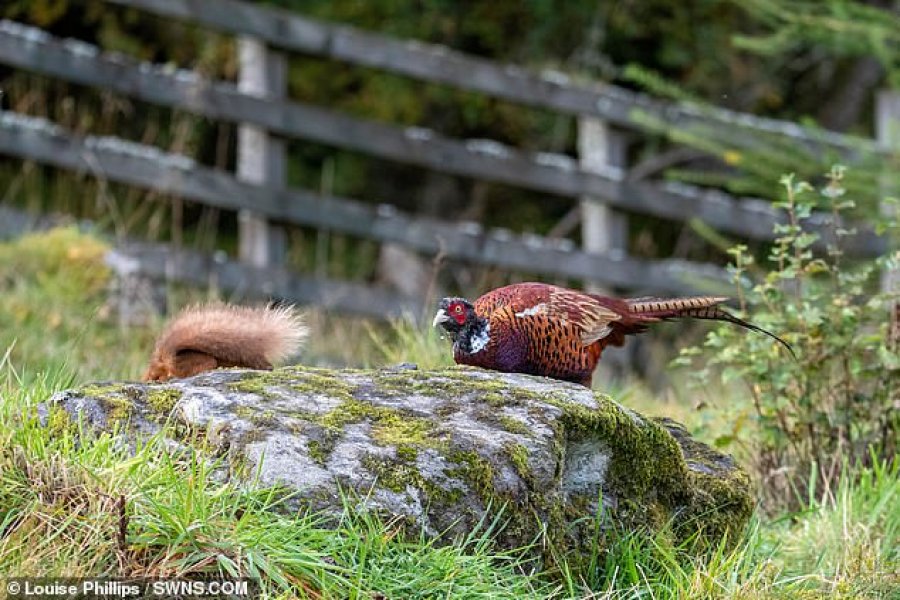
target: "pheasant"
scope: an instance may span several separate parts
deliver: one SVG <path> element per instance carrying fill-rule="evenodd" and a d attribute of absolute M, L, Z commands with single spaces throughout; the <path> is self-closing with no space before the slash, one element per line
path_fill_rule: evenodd
<path fill-rule="evenodd" d="M 578 383 L 590 387 L 594 369 L 605 347 L 623 345 L 626 335 L 641 333 L 652 323 L 677 318 L 692 318 L 725 321 L 768 335 L 793 352 L 789 344 L 774 334 L 734 316 L 718 306 L 728 298 L 715 296 L 664 299 L 660 298 L 619 299 L 590 294 L 547 284 L 530 282 L 510 285 L 488 292 L 472 303 L 463 298 L 451 297 L 442 299 L 432 324 L 446 330 L 453 340 L 454 362 L 501 371 L 539 375 Z"/>

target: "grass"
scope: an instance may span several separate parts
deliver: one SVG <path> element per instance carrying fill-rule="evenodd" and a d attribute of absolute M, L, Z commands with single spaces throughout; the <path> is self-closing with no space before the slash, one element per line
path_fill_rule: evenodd
<path fill-rule="evenodd" d="M 593 580 L 582 581 L 581 590 L 591 589 L 603 597 L 708 598 L 787 598 L 810 597 L 847 598 L 890 598 L 900 593 L 900 579 L 898 542 L 900 475 L 897 468 L 879 465 L 863 474 L 855 485 L 845 481 L 828 502 L 809 504 L 803 513 L 785 516 L 773 521 L 754 519 L 734 548 L 728 549 L 724 544 L 696 555 L 690 548 L 690 542 L 679 548 L 668 542 L 664 534 L 649 538 L 631 532 L 614 539 L 599 569 L 587 571 Z"/>
<path fill-rule="evenodd" d="M 275 510 L 286 498 L 275 489 L 252 490 L 212 478 L 213 465 L 167 450 L 157 437 L 129 455 L 109 435 L 81 438 L 70 428 L 54 429 L 40 426 L 33 415 L 36 404 L 70 381 L 70 376 L 39 375 L 23 386 L 23 377 L 7 363 L 0 421 L 0 575 L 43 574 L 146 576 L 186 575 L 211 572 L 259 577 L 268 593 L 367 599 L 377 592 L 391 598 L 540 598 L 628 598 L 887 597 L 897 590 L 900 531 L 900 474 L 896 468 L 877 467 L 864 473 L 856 484 L 845 483 L 827 503 L 809 505 L 804 513 L 768 522 L 755 521 L 731 549 L 721 546 L 698 553 L 687 545 L 675 548 L 665 533 L 650 537 L 636 533 L 608 534 L 587 559 L 560 554 L 552 572 L 529 572 L 515 553 L 498 554 L 491 549 L 491 524 L 455 545 L 436 547 L 423 538 L 402 539 L 392 524 L 352 509 L 352 500 L 336 524 L 314 515 Z M 127 499 L 128 532 L 125 547 L 118 544 L 119 497 Z"/>
<path fill-rule="evenodd" d="M 150 329 L 120 330 L 107 302 L 110 273 L 103 261 L 104 244 L 69 227 L 39 235 L 30 235 L 0 246 L 0 348 L 9 349 L 9 360 L 22 369 L 27 381 L 37 374 L 64 371 L 81 381 L 137 376 L 154 337 Z"/>
<path fill-rule="evenodd" d="M 424 540 L 405 541 L 398 538 L 396 528 L 368 514 L 347 510 L 335 525 L 311 514 L 286 512 L 283 507 L 286 496 L 274 489 L 253 490 L 236 484 L 216 483 L 213 464 L 167 449 L 159 437 L 129 454 L 109 434 L 85 438 L 71 428 L 42 428 L 35 417 L 35 405 L 67 380 L 39 377 L 23 387 L 21 375 L 6 365 L 3 411 L 0 415 L 0 532 L 0 575 L 66 574 L 70 575 L 171 576 L 211 572 L 260 578 L 267 593 L 369 599 L 376 591 L 393 598 L 424 596 L 445 597 L 457 586 L 472 597 L 530 597 L 548 585 L 517 574 L 514 561 L 488 554 L 490 528 L 477 532 L 456 545 L 437 549 Z M 118 532 L 123 518 L 118 507 L 119 497 L 126 500 L 127 534 L 125 546 L 119 543 Z"/>
<path fill-rule="evenodd" d="M 257 577 L 271 597 L 350 598 L 567 598 L 885 598 L 900 597 L 900 474 L 897 466 L 877 465 L 844 482 L 821 502 L 806 501 L 804 511 L 771 519 L 758 516 L 733 544 L 703 549 L 674 545 L 665 531 L 653 536 L 636 532 L 604 532 L 586 555 L 573 556 L 552 548 L 555 559 L 536 569 L 515 552 L 500 553 L 491 545 L 492 531 L 503 523 L 490 523 L 454 544 L 438 547 L 422 536 L 411 539 L 399 535 L 399 526 L 358 510 L 356 499 L 348 498 L 343 513 L 330 522 L 319 515 L 286 510 L 284 493 L 271 489 L 254 490 L 213 477 L 214 465 L 166 448 L 158 438 L 127 454 L 110 435 L 82 436 L 67 426 L 40 427 L 34 408 L 54 392 L 87 381 L 137 377 L 149 350 L 154 329 L 121 331 L 103 307 L 108 276 L 100 260 L 102 247 L 91 238 L 66 229 L 0 246 L 0 571 L 0 575 L 182 575 L 216 573 Z M 408 361 L 429 367 L 449 360 L 448 342 L 403 322 L 388 328 L 314 317 L 313 337 L 339 331 L 355 333 L 356 344 L 348 349 L 313 344 L 305 360 L 372 366 Z M 650 394 L 631 388 L 624 401 L 649 406 Z M 688 418 L 693 413 L 674 400 L 656 404 L 658 413 L 677 408 Z M 124 545 L 117 536 L 123 522 L 128 526 Z"/>

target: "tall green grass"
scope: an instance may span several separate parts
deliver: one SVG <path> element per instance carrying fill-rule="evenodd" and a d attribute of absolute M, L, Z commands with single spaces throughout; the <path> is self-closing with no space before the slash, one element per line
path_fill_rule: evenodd
<path fill-rule="evenodd" d="M 111 275 L 103 260 L 107 247 L 95 238 L 79 233 L 75 228 L 62 228 L 42 234 L 28 235 L 0 246 L 0 348 L 8 352 L 8 358 L 19 367 L 27 382 L 39 374 L 66 372 L 79 381 L 102 379 L 136 377 L 152 343 L 152 332 L 148 329 L 121 330 L 107 302 Z"/>
<path fill-rule="evenodd" d="M 208 573 L 259 578 L 268 593 L 367 599 L 377 592 L 391 598 L 639 598 L 888 597 L 898 591 L 900 550 L 900 473 L 896 466 L 876 465 L 851 483 L 848 477 L 826 502 L 809 503 L 804 511 L 773 521 L 754 521 L 739 539 L 705 550 L 673 544 L 668 533 L 602 532 L 589 556 L 572 556 L 550 549 L 556 560 L 545 564 L 546 571 L 531 572 L 518 553 L 498 553 L 492 547 L 490 526 L 453 545 L 437 546 L 423 536 L 411 539 L 400 535 L 400 528 L 355 508 L 359 504 L 350 497 L 342 514 L 333 519 L 287 509 L 286 496 L 276 489 L 250 489 L 215 477 L 216 465 L 188 452 L 174 451 L 156 436 L 131 453 L 108 434 L 93 436 L 69 427 L 40 425 L 35 406 L 71 381 L 69 375 L 48 372 L 21 386 L 25 378 L 6 363 L 0 431 L 0 575 L 75 575 L 168 576 Z M 127 534 L 124 547 L 118 543 L 120 497 L 126 500 Z"/>
<path fill-rule="evenodd" d="M 186 575 L 204 573 L 256 576 L 271 597 L 400 598 L 888 598 L 900 595 L 900 475 L 897 465 L 876 464 L 841 482 L 820 500 L 803 500 L 803 510 L 774 519 L 759 517 L 738 538 L 709 549 L 675 544 L 667 533 L 619 532 L 601 527 L 589 553 L 575 556 L 536 540 L 551 559 L 539 566 L 523 560 L 521 552 L 498 552 L 491 543 L 494 522 L 456 542 L 442 547 L 422 536 L 404 537 L 400 527 L 359 509 L 359 502 L 349 497 L 341 514 L 330 517 L 290 509 L 283 491 L 240 486 L 216 476 L 216 463 L 190 452 L 173 450 L 157 436 L 130 452 L 111 435 L 86 435 L 51 418 L 45 427 L 36 418 L 37 405 L 59 390 L 94 379 L 136 377 L 152 341 L 152 331 L 122 332 L 103 311 L 106 281 L 96 241 L 67 229 L 0 246 L 0 418 L 0 575 Z M 429 329 L 403 323 L 382 329 L 362 323 L 313 323 L 315 333 L 344 327 L 356 335 L 341 342 L 343 360 L 360 367 L 411 361 L 426 367 L 449 363 L 449 344 Z M 117 539 L 123 522 L 127 525 L 124 545 Z M 636 402 L 648 394 L 640 392 L 625 400 Z"/>
<path fill-rule="evenodd" d="M 691 539 L 676 547 L 666 532 L 651 536 L 636 532 L 615 533 L 607 537 L 607 547 L 596 550 L 595 569 L 569 570 L 563 561 L 564 584 L 569 597 L 636 598 L 892 598 L 900 595 L 900 468 L 877 463 L 872 469 L 862 470 L 856 484 L 846 478 L 826 501 L 806 503 L 805 510 L 767 521 L 755 517 L 739 539 L 697 552 Z"/>
<path fill-rule="evenodd" d="M 519 574 L 514 558 L 490 554 L 490 531 L 488 527 L 455 545 L 438 548 L 425 539 L 405 540 L 398 535 L 399 527 L 353 508 L 357 504 L 349 498 L 345 512 L 333 519 L 287 508 L 287 496 L 277 489 L 254 489 L 216 477 L 217 464 L 187 451 L 173 451 L 159 435 L 129 452 L 112 434 L 92 435 L 72 427 L 40 425 L 35 407 L 69 380 L 47 375 L 35 377 L 28 386 L 18 385 L 25 379 L 7 363 L 0 428 L 0 576 L 48 575 L 185 576 L 202 573 L 259 578 L 266 593 L 335 598 L 370 598 L 377 592 L 392 598 L 447 597 L 457 591 L 464 597 L 534 598 L 550 584 Z M 117 538 L 124 519 L 127 530 L 124 546 Z M 120 498 L 125 500 L 125 513 L 120 512 Z"/>

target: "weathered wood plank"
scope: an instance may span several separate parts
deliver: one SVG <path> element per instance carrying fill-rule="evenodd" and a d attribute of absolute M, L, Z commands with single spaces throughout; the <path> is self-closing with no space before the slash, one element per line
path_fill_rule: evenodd
<path fill-rule="evenodd" d="M 590 117 L 583 117 L 578 120 L 578 151 L 581 168 L 590 172 L 602 172 L 610 168 L 624 170 L 627 163 L 627 141 L 622 131 L 613 131 L 609 123 Z M 628 221 L 626 216 L 594 198 L 586 197 L 580 201 L 581 218 L 582 244 L 586 252 L 603 254 L 618 253 L 627 254 Z M 595 284 L 587 284 L 590 292 L 612 294 L 613 290 L 607 290 Z"/>
<path fill-rule="evenodd" d="M 287 157 L 285 140 L 271 135 L 266 129 L 251 124 L 241 123 L 238 127 L 236 174 L 238 178 L 253 184 L 276 188 L 285 187 Z M 239 70 L 238 90 L 245 94 L 279 100 L 285 98 L 286 88 L 287 60 L 283 53 L 270 50 L 265 43 L 255 38 L 243 36 L 238 40 Z M 287 251 L 286 231 L 268 223 L 253 212 L 251 206 L 238 214 L 239 238 L 239 256 L 243 262 L 260 267 L 282 264 Z"/>
<path fill-rule="evenodd" d="M 644 112 L 673 125 L 685 126 L 698 125 L 733 127 L 735 138 L 750 130 L 774 133 L 815 146 L 825 145 L 846 153 L 856 148 L 877 153 L 880 149 L 871 140 L 803 127 L 795 123 L 715 108 L 702 108 L 682 103 L 665 102 L 610 84 L 576 82 L 563 73 L 554 71 L 536 73 L 517 66 L 497 63 L 462 53 L 443 46 L 413 41 L 404 41 L 342 25 L 324 23 L 276 8 L 256 6 L 236 0 L 217 0 L 210 2 L 191 0 L 106 0 L 113 3 L 142 9 L 165 16 L 192 21 L 211 28 L 232 33 L 253 35 L 282 48 L 331 58 L 351 63 L 385 70 L 418 79 L 476 91 L 516 102 L 573 114 L 598 117 L 620 126 L 639 130 L 643 127 L 636 113 Z"/>
<path fill-rule="evenodd" d="M 160 244 L 129 242 L 111 251 L 106 261 L 119 275 L 132 279 L 139 277 L 203 285 L 213 284 L 227 291 L 249 299 L 279 298 L 302 304 L 316 305 L 342 312 L 380 318 L 416 318 L 422 310 L 422 300 L 394 293 L 368 285 L 305 277 L 282 268 L 272 269 L 245 266 L 235 261 L 220 260 L 215 257 L 189 250 L 176 251 L 169 246 Z M 30 233 L 72 223 L 71 219 L 61 215 L 33 215 L 21 210 L 0 206 L 0 240 L 6 240 Z"/>
<path fill-rule="evenodd" d="M 624 257 L 595 255 L 573 250 L 573 243 L 534 236 L 515 236 L 507 231 L 484 231 L 476 224 L 460 225 L 405 215 L 388 205 L 377 207 L 346 199 L 322 196 L 301 190 L 271 190 L 241 182 L 228 173 L 199 166 L 190 159 L 115 138 L 75 136 L 48 121 L 0 111 L 0 153 L 37 161 L 58 167 L 86 172 L 118 182 L 157 190 L 228 210 L 239 210 L 249 205 L 270 219 L 325 228 L 374 240 L 396 242 L 428 254 L 444 252 L 447 257 L 529 273 L 593 280 L 646 293 L 684 293 L 718 291 L 729 288 L 727 274 L 718 267 L 678 261 L 645 261 Z"/>
<path fill-rule="evenodd" d="M 74 220 L 66 215 L 56 214 L 34 214 L 27 211 L 5 206 L 0 206 L 0 241 L 10 240 L 32 232 L 48 230 L 60 226 L 73 224 Z"/>
<path fill-rule="evenodd" d="M 78 83 L 110 89 L 149 102 L 186 109 L 210 118 L 251 123 L 285 136 L 303 138 L 445 172 L 572 197 L 589 196 L 624 211 L 641 213 L 679 221 L 694 217 L 722 231 L 754 239 L 771 240 L 773 225 L 784 218 L 769 202 L 755 199 L 736 199 L 722 192 L 681 184 L 622 181 L 621 173 L 613 168 L 606 173 L 584 171 L 568 156 L 546 153 L 528 154 L 490 140 L 454 140 L 423 129 L 403 128 L 357 118 L 310 105 L 293 102 L 277 102 L 240 93 L 233 84 L 204 80 L 192 71 L 176 71 L 156 65 L 135 62 L 120 55 L 104 54 L 86 43 L 55 39 L 42 31 L 5 21 L 0 22 L 0 62 Z M 885 245 L 866 225 L 856 225 L 861 234 L 851 242 L 849 252 L 871 255 L 882 253 Z M 830 234 L 826 215 L 813 215 L 810 226 L 827 238 Z"/>
<path fill-rule="evenodd" d="M 398 318 L 417 318 L 422 311 L 421 300 L 402 296 L 367 285 L 306 277 L 280 267 L 258 267 L 228 260 L 220 261 L 209 255 L 187 250 L 176 251 L 172 247 L 158 244 L 131 244 L 113 250 L 106 261 L 112 265 L 128 264 L 130 274 L 153 279 L 203 286 L 213 285 L 241 298 L 250 299 L 279 299 L 306 305 L 314 305 L 333 311 L 383 319 Z"/>

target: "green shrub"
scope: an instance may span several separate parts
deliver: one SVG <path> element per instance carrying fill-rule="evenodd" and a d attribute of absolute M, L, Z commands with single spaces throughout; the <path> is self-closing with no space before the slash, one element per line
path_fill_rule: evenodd
<path fill-rule="evenodd" d="M 0 245 L 0 353 L 24 373 L 26 386 L 41 373 L 65 371 L 77 381 L 103 380 L 138 376 L 153 346 L 153 331 L 149 328 L 137 328 L 126 331 L 119 326 L 111 309 L 108 291 L 114 275 L 104 262 L 107 246 L 98 238 L 71 228 L 61 228 L 43 232 L 31 233 Z"/>
<path fill-rule="evenodd" d="M 794 508 L 802 498 L 819 498 L 834 488 L 846 465 L 870 464 L 873 455 L 892 461 L 896 452 L 900 395 L 900 357 L 889 341 L 890 313 L 898 298 L 879 289 L 879 270 L 898 267 L 900 252 L 871 261 L 853 263 L 844 256 L 840 244 L 855 232 L 841 228 L 841 213 L 854 208 L 842 184 L 845 169 L 835 166 L 827 176 L 827 185 L 817 192 L 809 183 L 795 181 L 792 175 L 782 178 L 785 199 L 776 205 L 787 212 L 788 223 L 776 226 L 777 238 L 768 257 L 771 267 L 748 291 L 742 284 L 756 267 L 745 245 L 731 249 L 735 261 L 731 268 L 738 290 L 741 307 L 759 325 L 784 337 L 796 349 L 796 361 L 768 338 L 725 326 L 710 332 L 704 344 L 709 353 L 697 348 L 686 349 L 676 363 L 693 366 L 693 377 L 705 385 L 716 376 L 733 391 L 735 382 L 745 385 L 750 406 L 740 407 L 740 394 L 731 394 L 725 407 L 710 402 L 711 410 L 727 409 L 717 416 L 734 420 L 730 434 L 717 438 L 717 445 L 745 450 L 760 481 L 764 506 Z M 813 253 L 812 246 L 819 236 L 805 225 L 813 208 L 829 210 L 834 241 L 823 257 Z M 886 223 L 885 227 L 896 229 L 896 223 Z"/>

